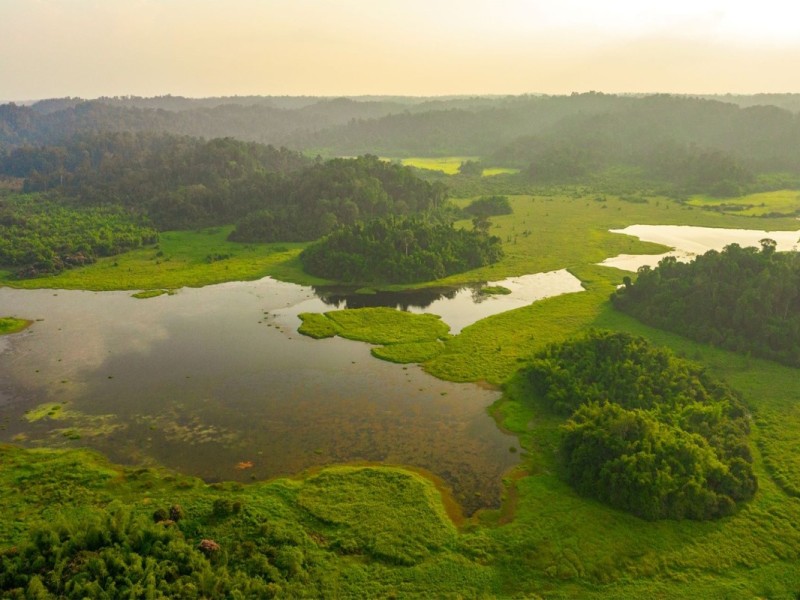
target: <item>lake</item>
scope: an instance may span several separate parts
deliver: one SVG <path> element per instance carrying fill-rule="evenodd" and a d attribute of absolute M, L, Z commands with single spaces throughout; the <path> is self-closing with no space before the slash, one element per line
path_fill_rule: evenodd
<path fill-rule="evenodd" d="M 634 236 L 642 240 L 662 244 L 675 249 L 670 252 L 658 255 L 620 255 L 605 260 L 600 264 L 634 272 L 641 266 L 655 267 L 661 259 L 667 256 L 673 256 L 682 261 L 689 261 L 711 249 L 720 251 L 727 245 L 736 243 L 743 247 L 751 246 L 760 247 L 759 240 L 769 238 L 777 241 L 777 251 L 784 251 L 797 249 L 800 231 L 775 231 L 732 229 L 686 226 L 664 225 L 634 225 L 610 232 Z"/>
<path fill-rule="evenodd" d="M 502 474 L 519 462 L 519 446 L 515 437 L 502 432 L 485 409 L 500 397 L 500 392 L 476 385 L 445 382 L 428 375 L 415 365 L 403 366 L 374 359 L 367 344 L 340 339 L 312 340 L 296 333 L 298 312 L 378 302 L 439 313 L 457 330 L 485 316 L 527 304 L 542 296 L 581 289 L 579 282 L 566 272 L 503 280 L 512 293 L 506 296 L 482 296 L 476 287 L 379 296 L 354 294 L 344 290 L 319 290 L 266 279 L 179 290 L 176 294 L 137 301 L 127 292 L 0 289 L 0 313 L 37 320 L 27 331 L 0 339 L 0 440 L 28 446 L 67 447 L 85 446 L 99 450 L 114 461 L 131 465 L 163 465 L 210 481 L 262 479 L 297 473 L 324 464 L 365 461 L 419 467 L 445 480 L 468 515 L 478 508 L 499 506 Z"/>

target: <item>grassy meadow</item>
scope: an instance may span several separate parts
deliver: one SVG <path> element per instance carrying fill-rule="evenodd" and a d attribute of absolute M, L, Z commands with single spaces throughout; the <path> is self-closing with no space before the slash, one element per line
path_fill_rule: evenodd
<path fill-rule="evenodd" d="M 731 198 L 719 198 L 702 195 L 694 195 L 687 200 L 688 205 L 706 208 L 714 208 L 725 211 L 734 212 L 747 216 L 759 216 L 773 214 L 782 214 L 789 215 L 800 211 L 800 191 L 784 189 L 775 191 L 755 193 L 743 196 Z"/>
<path fill-rule="evenodd" d="M 459 173 L 460 166 L 463 162 L 470 161 L 476 161 L 480 158 L 473 156 L 458 156 L 456 157 L 413 157 L 397 159 L 386 159 L 389 160 L 397 160 L 404 166 L 408 166 L 420 169 L 440 172 L 446 175 L 455 175 Z M 481 175 L 483 177 L 490 177 L 498 175 L 512 175 L 520 172 L 518 168 L 496 167 L 483 168 Z"/>
<path fill-rule="evenodd" d="M 439 319 L 381 309 L 361 309 L 302 315 L 301 332 L 319 338 L 337 335 L 380 345 L 372 354 L 395 362 L 418 362 L 435 377 L 456 381 L 484 382 L 503 387 L 503 397 L 490 409 L 499 426 L 517 436 L 524 451 L 520 466 L 504 477 L 504 506 L 456 523 L 448 514 L 449 495 L 428 478 L 411 471 L 392 467 L 338 466 L 267 482 L 207 485 L 199 480 L 160 470 L 120 468 L 87 451 L 33 450 L 0 445 L 0 550 L 20 543 L 31 524 L 52 519 L 78 519 L 115 501 L 126 503 L 138 513 L 151 516 L 155 507 L 179 502 L 187 514 L 183 528 L 191 539 L 212 538 L 224 545 L 242 544 L 249 522 L 269 522 L 305 553 L 307 579 L 284 594 L 328 598 L 372 597 L 509 598 L 796 598 L 800 592 L 800 379 L 796 369 L 699 344 L 647 326 L 612 309 L 607 297 L 626 273 L 595 264 L 619 253 L 661 253 L 665 248 L 607 231 L 633 224 L 687 224 L 729 228 L 798 229 L 797 220 L 703 210 L 654 196 L 637 203 L 577 187 L 511 197 L 514 214 L 492 218 L 492 232 L 503 240 L 506 257 L 497 264 L 440 281 L 436 285 L 504 279 L 511 276 L 567 268 L 582 281 L 585 291 L 554 297 L 479 321 L 452 337 Z M 751 439 L 760 491 L 735 515 L 714 521 L 646 521 L 578 496 L 561 477 L 557 450 L 561 419 L 541 407 L 516 373 L 537 350 L 595 327 L 639 334 L 701 364 L 740 391 L 753 416 Z M 165 289 L 268 275 L 306 283 L 296 260 L 300 245 L 239 245 L 224 241 L 227 231 L 162 234 L 159 249 L 141 250 L 43 280 L 12 282 L 25 287 L 75 287 L 90 289 Z M 248 509 L 231 519 L 212 518 L 212 506 L 219 497 L 239 502 Z M 231 256 L 207 263 L 206 256 Z"/>
<path fill-rule="evenodd" d="M 8 272 L 0 272 L 0 285 L 29 289 L 39 288 L 92 290 L 96 291 L 174 289 L 182 287 L 198 287 L 229 281 L 258 279 L 270 275 L 289 281 L 307 284 L 319 283 L 323 281 L 303 273 L 297 257 L 305 244 L 290 243 L 280 244 L 245 244 L 227 241 L 232 226 L 193 231 L 172 231 L 160 233 L 159 244 L 116 256 L 99 259 L 96 263 L 50 276 L 33 279 L 16 279 Z"/>

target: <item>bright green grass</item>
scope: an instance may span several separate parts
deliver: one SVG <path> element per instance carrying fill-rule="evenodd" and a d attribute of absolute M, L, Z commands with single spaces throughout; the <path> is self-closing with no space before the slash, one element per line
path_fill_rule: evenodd
<path fill-rule="evenodd" d="M 442 342 L 438 341 L 428 341 L 404 343 L 400 343 L 376 347 L 371 350 L 372 355 L 383 360 L 402 364 L 415 363 L 421 363 L 432 359 L 439 355 L 443 350 L 444 346 Z"/>
<path fill-rule="evenodd" d="M 457 174 L 462 163 L 469 160 L 478 160 L 478 157 L 413 157 L 400 159 L 401 164 L 405 166 L 409 166 L 420 169 L 439 171 L 449 175 Z"/>
<path fill-rule="evenodd" d="M 452 540 L 457 531 L 445 513 L 439 492 L 420 476 L 391 468 L 370 468 L 334 467 L 306 480 L 297 498 L 298 504 L 326 525 L 325 532 L 335 538 L 334 543 L 345 548 L 349 546 L 366 549 L 370 554 L 398 564 L 416 564 Z"/>
<path fill-rule="evenodd" d="M 433 341 L 447 335 L 450 327 L 441 320 L 439 316 L 428 314 L 415 314 L 384 307 L 370 307 L 366 308 L 332 311 L 328 312 L 324 315 L 334 323 L 340 336 L 349 339 L 382 345 L 414 342 Z"/>
<path fill-rule="evenodd" d="M 146 290 L 132 294 L 131 297 L 138 299 L 147 299 L 157 297 L 166 294 L 175 294 L 172 291 L 163 289 L 153 289 L 151 290 Z"/>
<path fill-rule="evenodd" d="M 52 419 L 56 420 L 65 417 L 65 412 L 63 409 L 63 404 L 51 402 L 49 403 L 43 403 L 28 411 L 24 415 L 24 419 L 29 422 L 36 422 L 45 419 Z"/>
<path fill-rule="evenodd" d="M 30 321 L 13 317 L 0 317 L 0 335 L 13 334 L 23 330 L 33 323 Z"/>
<path fill-rule="evenodd" d="M 235 280 L 252 280 L 271 275 L 284 280 L 307 284 L 323 283 L 323 280 L 306 275 L 302 270 L 297 256 L 305 245 L 301 244 L 244 244 L 226 241 L 232 227 L 222 227 L 198 231 L 165 232 L 161 234 L 158 246 L 134 251 L 113 257 L 103 258 L 89 266 L 68 270 L 55 276 L 17 281 L 8 274 L 0 278 L 0 285 L 24 288 L 43 288 L 104 290 L 131 290 L 174 289 L 186 286 L 196 287 Z M 210 261 L 210 256 L 231 256 L 223 260 Z"/>
<path fill-rule="evenodd" d="M 424 364 L 424 368 L 438 378 L 454 381 L 485 381 L 495 384 L 500 384 L 509 379 L 520 366 L 520 362 L 548 344 L 561 340 L 584 329 L 597 317 L 603 303 L 608 297 L 617 282 L 621 282 L 622 272 L 604 267 L 590 266 L 572 271 L 582 282 L 587 291 L 568 294 L 542 300 L 528 306 L 498 314 L 479 321 L 463 329 L 461 333 L 445 342 L 445 350 L 434 359 Z"/>
<path fill-rule="evenodd" d="M 494 167 L 483 169 L 482 173 L 482 177 L 489 177 L 499 175 L 512 174 L 516 174 L 520 172 L 520 169 L 512 168 Z"/>
<path fill-rule="evenodd" d="M 335 323 L 324 314 L 320 313 L 299 313 L 301 324 L 298 329 L 299 333 L 316 339 L 320 339 L 334 337 L 338 334 L 339 330 Z"/>
<path fill-rule="evenodd" d="M 743 208 L 737 211 L 738 214 L 750 216 L 758 216 L 771 213 L 792 214 L 800 209 L 800 190 L 785 190 L 756 193 L 732 198 L 718 198 L 702 195 L 694 195 L 687 201 L 691 205 L 705 207 L 717 207 L 723 205 L 732 205 Z"/>
<path fill-rule="evenodd" d="M 443 350 L 444 346 L 441 340 L 448 338 L 449 327 L 439 316 L 428 314 L 414 314 L 385 307 L 370 307 L 372 308 L 349 309 L 320 313 L 300 313 L 301 323 L 298 332 L 317 339 L 339 336 L 348 339 L 380 345 L 371 351 L 376 358 L 399 363 L 417 363 L 432 359 Z"/>
<path fill-rule="evenodd" d="M 454 275 L 436 282 L 437 285 L 460 284 L 469 282 L 499 280 L 503 278 L 593 264 L 619 254 L 658 254 L 666 251 L 665 246 L 641 241 L 634 237 L 608 232 L 634 224 L 669 225 L 690 225 L 726 228 L 752 228 L 774 230 L 797 230 L 800 226 L 794 218 L 755 218 L 732 214 L 722 214 L 683 206 L 664 198 L 651 197 L 648 203 L 636 204 L 622 201 L 611 195 L 605 195 L 606 202 L 595 201 L 597 194 L 573 190 L 548 196 L 538 195 L 509 196 L 514 214 L 491 217 L 491 234 L 501 237 L 505 256 L 499 263 L 464 273 Z M 459 206 L 466 206 L 472 199 L 457 200 Z M 459 226 L 471 227 L 471 221 L 462 221 Z"/>
<path fill-rule="evenodd" d="M 470 161 L 478 161 L 479 157 L 413 157 L 400 159 L 402 165 L 428 170 L 437 171 L 450 175 L 454 175 L 459 173 L 460 166 L 463 162 Z M 521 169 L 500 167 L 483 168 L 482 177 L 490 177 L 498 175 L 513 174 L 519 173 Z"/>

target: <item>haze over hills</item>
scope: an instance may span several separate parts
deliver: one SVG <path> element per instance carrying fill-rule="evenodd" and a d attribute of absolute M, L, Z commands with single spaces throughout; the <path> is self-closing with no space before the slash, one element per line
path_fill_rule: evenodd
<path fill-rule="evenodd" d="M 27 145 L 60 144 L 79 132 L 159 132 L 208 138 L 229 137 L 298 150 L 312 156 L 352 156 L 370 153 L 395 158 L 407 156 L 454 156 L 481 157 L 483 164 L 519 168 L 545 180 L 564 180 L 621 164 L 644 170 L 648 176 L 671 177 L 696 155 L 715 155 L 728 165 L 723 177 L 739 185 L 748 181 L 747 173 L 800 172 L 800 94 L 770 94 L 743 96 L 616 95 L 592 92 L 565 96 L 365 97 L 340 98 L 243 96 L 194 99 L 170 96 L 101 98 L 93 100 L 70 98 L 43 100 L 28 106 L 0 105 L 0 150 Z"/>

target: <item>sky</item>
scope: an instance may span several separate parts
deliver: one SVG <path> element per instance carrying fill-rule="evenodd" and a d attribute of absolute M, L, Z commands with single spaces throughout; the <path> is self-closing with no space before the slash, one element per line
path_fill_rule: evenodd
<path fill-rule="evenodd" d="M 611 93 L 729 93 L 800 92 L 800 4 L 786 0 L 675 0 L 655 2 L 644 0 L 0 0 L 0 101 L 75 96 L 86 98 L 125 95 L 151 96 L 171 94 L 193 97 L 245 95 L 343 95 L 564 94 L 594 90 Z"/>

